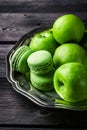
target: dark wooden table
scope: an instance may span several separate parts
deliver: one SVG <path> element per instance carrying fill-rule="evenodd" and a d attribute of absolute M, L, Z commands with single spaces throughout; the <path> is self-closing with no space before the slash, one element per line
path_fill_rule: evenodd
<path fill-rule="evenodd" d="M 0 0 L 0 130 L 21 130 L 26 129 L 33 130 L 44 130 L 42 129 L 49 130 L 59 128 L 59 129 L 68 128 L 82 128 L 87 127 L 87 111 L 78 111 L 59 109 L 46 109 L 35 104 L 31 101 L 29 100 L 25 97 L 18 93 L 13 89 L 11 84 L 7 81 L 6 74 L 6 56 L 9 51 L 16 43 L 16 41 L 20 39 L 22 35 L 23 35 L 32 29 L 39 27 L 43 25 L 43 26 L 47 24 L 52 24 L 57 17 L 64 14 L 68 13 L 72 13 L 78 15 L 82 20 L 86 21 L 87 19 L 87 1 L 85 0 L 71 0 L 73 1 L 67 0 Z"/>

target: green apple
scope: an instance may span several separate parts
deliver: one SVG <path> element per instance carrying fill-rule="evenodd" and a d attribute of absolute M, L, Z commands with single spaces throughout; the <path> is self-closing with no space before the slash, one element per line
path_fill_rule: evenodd
<path fill-rule="evenodd" d="M 55 67 L 56 68 L 63 64 L 70 62 L 77 62 L 84 63 L 86 56 L 87 52 L 86 51 L 83 47 L 78 44 L 72 43 L 65 43 L 67 44 L 63 44 L 56 48 L 53 58 L 53 62 Z"/>
<path fill-rule="evenodd" d="M 42 32 L 38 33 L 35 35 L 34 36 L 31 40 L 30 44 L 30 48 L 35 51 L 40 50 L 47 50 L 48 51 L 53 55 L 55 50 L 58 45 L 57 41 L 54 39 L 52 29 L 48 29 L 50 30 L 46 30 Z"/>
<path fill-rule="evenodd" d="M 87 98 L 87 67 L 83 64 L 76 62 L 69 62 L 71 63 L 67 63 L 61 66 L 55 71 L 54 78 L 54 86 L 55 90 L 60 97 L 66 101 L 71 102 L 76 102 L 81 101 Z"/>
<path fill-rule="evenodd" d="M 77 43 L 82 39 L 85 29 L 83 21 L 77 16 L 72 14 L 68 14 L 61 16 L 55 20 L 55 22 L 53 24 L 53 35 L 56 40 L 61 44 L 68 42 L 75 42 Z"/>

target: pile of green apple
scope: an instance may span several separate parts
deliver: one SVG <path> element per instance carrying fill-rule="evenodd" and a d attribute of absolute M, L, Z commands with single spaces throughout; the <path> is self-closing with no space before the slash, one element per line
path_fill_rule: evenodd
<path fill-rule="evenodd" d="M 86 66 L 87 60 L 87 53 L 86 48 L 83 47 L 87 45 L 87 38 L 84 38 L 86 32 L 87 35 L 87 31 L 86 31 L 84 22 L 78 16 L 71 14 L 66 14 L 64 15 L 59 17 L 54 21 L 53 26 L 51 29 L 45 30 L 36 34 L 33 36 L 29 45 L 31 49 L 35 51 L 40 50 L 45 50 L 49 51 L 52 55 L 53 57 L 53 61 L 55 69 L 55 71 L 53 80 L 54 84 L 54 88 L 57 93 L 60 97 L 66 101 L 72 102 L 76 102 L 81 101 L 87 98 L 87 64 Z"/>

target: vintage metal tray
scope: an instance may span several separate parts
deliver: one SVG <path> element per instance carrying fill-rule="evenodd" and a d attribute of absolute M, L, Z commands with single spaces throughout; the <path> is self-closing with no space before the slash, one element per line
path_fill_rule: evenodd
<path fill-rule="evenodd" d="M 87 100 L 81 101 L 83 102 L 74 103 L 70 103 L 63 100 L 57 95 L 59 94 L 56 94 L 55 90 L 48 92 L 43 92 L 36 90 L 26 78 L 25 75 L 20 74 L 15 72 L 12 70 L 11 59 L 12 55 L 17 48 L 18 47 L 23 45 L 24 44 L 29 45 L 30 38 L 35 34 L 48 28 L 49 28 L 49 25 L 45 27 L 36 28 L 32 30 L 23 36 L 9 52 L 7 55 L 6 61 L 7 65 L 6 63 L 7 77 L 8 81 L 11 83 L 13 88 L 19 93 L 25 96 L 29 99 L 33 101 L 35 103 L 41 106 L 49 108 L 56 108 L 56 109 L 60 108 L 65 109 L 76 110 L 80 111 L 83 110 L 87 110 Z"/>

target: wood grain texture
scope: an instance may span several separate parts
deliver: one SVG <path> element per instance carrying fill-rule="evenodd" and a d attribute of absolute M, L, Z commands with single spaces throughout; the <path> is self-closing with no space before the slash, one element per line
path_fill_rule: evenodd
<path fill-rule="evenodd" d="M 16 125 L 14 126 L 20 125 L 31 126 L 36 127 L 40 126 L 41 127 L 45 126 L 46 127 L 52 127 L 65 128 L 69 127 L 74 128 L 79 126 L 80 127 L 87 127 L 87 111 L 81 112 L 77 111 L 73 111 L 58 109 L 59 110 L 48 109 L 40 107 L 33 103 L 29 100 L 23 96 L 19 94 L 15 91 L 13 89 L 10 84 L 11 83 L 8 83 L 6 79 L 4 79 L 0 81 L 0 125 L 10 125 L 8 126 Z"/>
<path fill-rule="evenodd" d="M 52 24 L 56 18 L 64 14 L 68 13 L 72 13 L 78 16 L 85 22 L 87 21 L 87 0 L 72 0 L 74 1 L 66 0 L 15 0 L 0 0 L 0 130 L 52 130 L 50 129 L 55 130 L 54 127 L 61 128 L 79 128 L 77 127 L 83 128 L 87 127 L 87 111 L 76 111 L 60 109 L 55 109 L 57 110 L 43 108 L 35 104 L 22 95 L 18 93 L 13 89 L 11 84 L 7 81 L 6 74 L 6 57 L 9 51 L 24 34 L 35 28 L 47 25 L 48 24 Z"/>
<path fill-rule="evenodd" d="M 6 78 L 6 61 L 8 52 L 12 49 L 10 48 L 13 48 L 14 44 L 13 45 L 11 44 L 7 45 L 9 44 L 0 44 L 0 78 Z"/>
<path fill-rule="evenodd" d="M 5 13 L 7 12 L 12 13 L 16 12 L 20 13 L 19 12 L 25 13 L 29 12 L 27 13 L 34 13 L 38 12 L 36 13 L 40 12 L 45 13 L 50 12 L 48 13 L 64 12 L 68 11 L 77 12 L 87 11 L 87 1 L 85 0 L 81 1 L 83 0 L 75 0 L 71 1 L 69 0 L 65 0 L 59 1 L 61 0 L 54 0 L 56 1 L 52 0 L 24 0 L 26 1 L 22 0 L 15 0 L 17 1 L 13 0 L 12 1 L 10 0 L 4 0 L 6 1 L 1 0 L 0 3 L 0 12 L 4 12 Z"/>
<path fill-rule="evenodd" d="M 64 13 L 43 13 L 45 14 L 39 13 L 18 13 L 20 14 L 16 13 L 10 13 L 12 14 L 8 13 L 1 13 L 0 16 L 0 41 L 16 41 L 20 39 L 22 35 L 23 36 L 26 33 L 35 28 L 41 27 L 41 26 L 52 25 L 53 23 L 56 19 L 57 18 L 60 16 L 66 14 Z M 84 21 L 86 21 L 87 19 L 87 12 L 75 12 L 77 13 L 72 13 L 78 16 Z"/>

